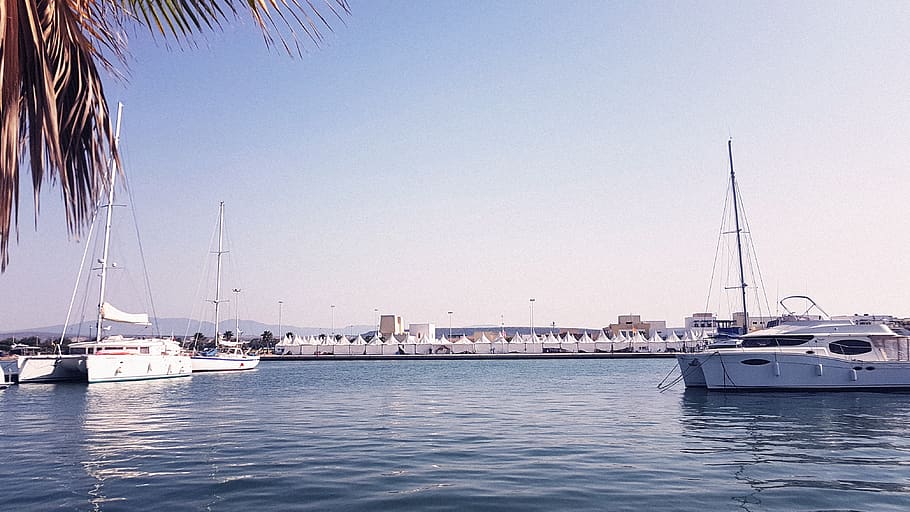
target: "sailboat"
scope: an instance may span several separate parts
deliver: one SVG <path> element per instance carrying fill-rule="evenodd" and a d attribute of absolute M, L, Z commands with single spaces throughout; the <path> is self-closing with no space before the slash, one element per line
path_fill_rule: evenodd
<path fill-rule="evenodd" d="M 742 326 L 736 326 L 734 321 L 718 322 L 718 333 L 702 351 L 677 354 L 677 362 L 686 387 L 725 391 L 748 390 L 809 390 L 910 389 L 910 338 L 903 332 L 881 322 L 871 323 L 856 322 L 850 319 L 831 319 L 810 297 L 792 296 L 779 300 L 787 313 L 760 330 L 749 332 L 749 317 L 747 312 L 742 245 L 731 143 L 727 143 L 730 159 L 730 176 L 733 192 L 739 272 L 739 287 L 742 292 Z M 785 304 L 788 299 L 807 300 L 812 305 L 802 314 L 795 314 Z M 807 313 L 816 307 L 824 316 L 814 316 Z"/>
<path fill-rule="evenodd" d="M 725 344 L 735 344 L 738 336 L 748 332 L 749 319 L 747 308 L 742 242 L 742 229 L 740 225 L 738 191 L 733 163 L 732 140 L 728 140 L 728 151 L 730 171 L 730 183 L 733 202 L 732 208 L 735 228 L 739 283 L 733 288 L 739 288 L 741 292 L 742 318 L 742 326 L 736 326 L 734 321 L 718 321 L 717 334 L 712 345 L 716 347 Z M 706 387 L 705 377 L 700 364 L 704 359 L 704 354 L 699 352 L 684 352 L 677 354 L 676 358 L 686 387 Z"/>
<path fill-rule="evenodd" d="M 191 356 L 193 372 L 227 371 L 250 370 L 255 368 L 260 362 L 260 356 L 256 354 L 250 354 L 245 351 L 243 345 L 240 341 L 232 341 L 223 338 L 218 331 L 219 321 L 219 306 L 222 301 L 220 297 L 221 279 L 221 257 L 226 252 L 223 247 L 224 207 L 223 200 L 219 207 L 219 219 L 218 226 L 219 236 L 218 249 L 216 253 L 217 263 L 214 305 L 214 332 L 215 346 L 211 349 Z"/>
<path fill-rule="evenodd" d="M 83 381 L 90 383 L 155 379 L 190 376 L 192 362 L 175 340 L 157 337 L 143 338 L 124 337 L 120 335 L 101 338 L 106 329 L 105 322 L 115 322 L 146 326 L 150 325 L 147 313 L 128 313 L 120 310 L 106 300 L 108 271 L 113 265 L 110 261 L 111 230 L 113 214 L 115 183 L 117 173 L 116 162 L 112 157 L 110 167 L 110 186 L 107 199 L 103 254 L 99 260 L 100 282 L 95 340 L 72 343 L 68 347 L 69 353 L 64 355 L 58 345 L 56 354 L 30 356 L 23 356 L 18 359 L 19 383 L 38 382 Z M 120 103 L 114 142 L 119 143 L 122 106 Z"/>

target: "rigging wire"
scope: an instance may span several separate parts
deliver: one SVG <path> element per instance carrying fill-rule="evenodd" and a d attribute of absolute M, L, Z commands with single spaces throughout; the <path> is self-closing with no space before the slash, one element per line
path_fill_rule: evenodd
<path fill-rule="evenodd" d="M 69 323 L 78 290 L 78 286 L 84 269 L 86 258 L 90 248 L 96 220 L 99 209 L 96 207 L 92 215 L 89 231 L 85 240 L 85 246 L 76 279 L 74 285 L 66 317 L 57 348 L 58 353 L 61 349 Z"/>
<path fill-rule="evenodd" d="M 154 328 L 156 337 L 161 337 L 158 321 L 158 317 L 154 302 L 151 284 L 142 241 L 139 231 L 139 225 L 136 210 L 137 210 L 136 203 L 133 196 L 132 188 L 129 183 L 129 175 L 124 170 L 123 175 L 123 182 L 129 198 L 131 215 L 141 260 L 147 293 L 150 307 L 150 311 L 154 320 Z"/>

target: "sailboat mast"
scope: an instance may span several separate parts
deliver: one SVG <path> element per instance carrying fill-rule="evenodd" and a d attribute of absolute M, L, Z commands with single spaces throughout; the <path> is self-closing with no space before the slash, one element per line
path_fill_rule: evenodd
<path fill-rule="evenodd" d="M 219 332 L 218 328 L 219 322 L 219 311 L 221 278 L 221 259 L 223 252 L 223 224 L 224 202 L 222 201 L 219 208 L 219 238 L 217 255 L 216 274 L 216 286 L 214 304 L 215 309 L 214 328 L 214 340 L 217 346 L 219 339 Z"/>
<path fill-rule="evenodd" d="M 733 161 L 732 148 L 732 138 L 728 142 L 728 150 L 730 166 L 731 184 L 733 195 L 733 204 L 736 234 L 740 281 L 740 285 L 742 300 L 742 308 L 744 320 L 743 332 L 748 334 L 749 318 L 747 311 L 746 296 L 746 286 L 744 272 L 741 235 L 741 230 L 739 218 L 739 208 Z"/>
<path fill-rule="evenodd" d="M 100 342 L 102 337 L 103 317 L 103 308 L 105 301 L 108 262 L 110 245 L 110 240 L 115 182 L 117 168 L 115 156 L 118 152 L 123 104 L 118 102 L 118 109 L 117 120 L 110 164 L 110 178 L 106 219 L 105 234 L 101 264 L 101 274 L 96 331 L 96 341 Z"/>

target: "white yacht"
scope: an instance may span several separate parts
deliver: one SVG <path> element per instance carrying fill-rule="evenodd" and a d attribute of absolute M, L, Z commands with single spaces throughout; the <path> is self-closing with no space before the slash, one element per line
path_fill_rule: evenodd
<path fill-rule="evenodd" d="M 221 340 L 216 348 L 208 350 L 192 356 L 192 372 L 251 370 L 257 367 L 260 361 L 260 356 L 257 354 L 251 354 L 247 353 L 239 342 L 226 341 Z"/>
<path fill-rule="evenodd" d="M 211 301 L 214 305 L 215 346 L 209 350 L 192 355 L 192 372 L 229 371 L 250 370 L 255 368 L 260 362 L 260 355 L 246 353 L 241 342 L 236 342 L 223 339 L 218 331 L 219 321 L 219 306 L 223 301 L 220 294 L 221 282 L 221 256 L 227 252 L 223 249 L 224 227 L 224 202 L 222 201 L 219 208 L 218 233 L 219 233 L 218 248 L 215 252 L 217 260 L 215 291 L 215 298 Z M 238 312 L 236 332 L 239 336 L 239 314 Z M 239 293 L 239 288 L 234 290 Z"/>
<path fill-rule="evenodd" d="M 678 362 L 687 387 L 705 387 L 712 390 L 812 389 L 840 390 L 848 389 L 910 389 L 910 338 L 885 324 L 857 324 L 849 320 L 796 320 L 741 336 L 723 345 L 710 346 L 703 352 L 678 355 Z"/>
<path fill-rule="evenodd" d="M 100 283 L 95 340 L 71 343 L 68 354 L 63 354 L 58 343 L 56 354 L 19 356 L 18 361 L 19 383 L 69 381 L 100 382 L 155 379 L 190 375 L 192 366 L 189 356 L 184 354 L 177 341 L 160 338 L 125 338 L 121 336 L 110 336 L 102 339 L 102 334 L 106 329 L 104 321 L 126 323 L 138 326 L 150 326 L 148 314 L 142 313 L 126 313 L 105 301 L 108 270 L 114 266 L 110 260 L 111 233 L 115 180 L 117 173 L 116 160 L 112 158 L 110 168 L 110 185 L 107 199 L 103 251 L 102 257 L 98 260 L 100 273 Z M 119 141 L 120 125 L 119 111 L 114 144 Z M 91 245 L 86 242 L 86 250 Z"/>

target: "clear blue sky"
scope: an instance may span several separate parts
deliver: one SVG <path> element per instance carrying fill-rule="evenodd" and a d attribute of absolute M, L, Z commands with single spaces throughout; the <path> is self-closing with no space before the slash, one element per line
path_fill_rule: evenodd
<path fill-rule="evenodd" d="M 910 3 L 899 2 L 378 2 L 351 1 L 353 15 L 330 34 L 325 47 L 296 60 L 266 49 L 251 22 L 240 22 L 189 51 L 171 50 L 142 33 L 132 35 L 131 75 L 127 84 L 108 79 L 109 100 L 125 102 L 123 145 L 158 312 L 160 316 L 188 316 L 200 304 L 197 288 L 220 202 L 225 200 L 235 274 L 224 288 L 243 287 L 242 316 L 275 324 L 281 299 L 284 324 L 329 326 L 334 303 L 336 325 L 373 323 L 373 310 L 446 326 L 450 309 L 457 324 L 528 324 L 528 298 L 536 297 L 535 323 L 596 327 L 629 312 L 681 326 L 683 317 L 704 308 L 726 187 L 726 140 L 732 135 L 738 174 L 770 302 L 779 294 L 808 293 L 832 314 L 875 313 L 910 315 L 910 279 L 906 271 L 910 145 Z M 62 323 L 83 246 L 65 236 L 58 187 L 46 187 L 36 233 L 29 190 L 23 189 L 19 244 L 13 244 L 9 270 L 0 277 L 0 330 Z"/>

